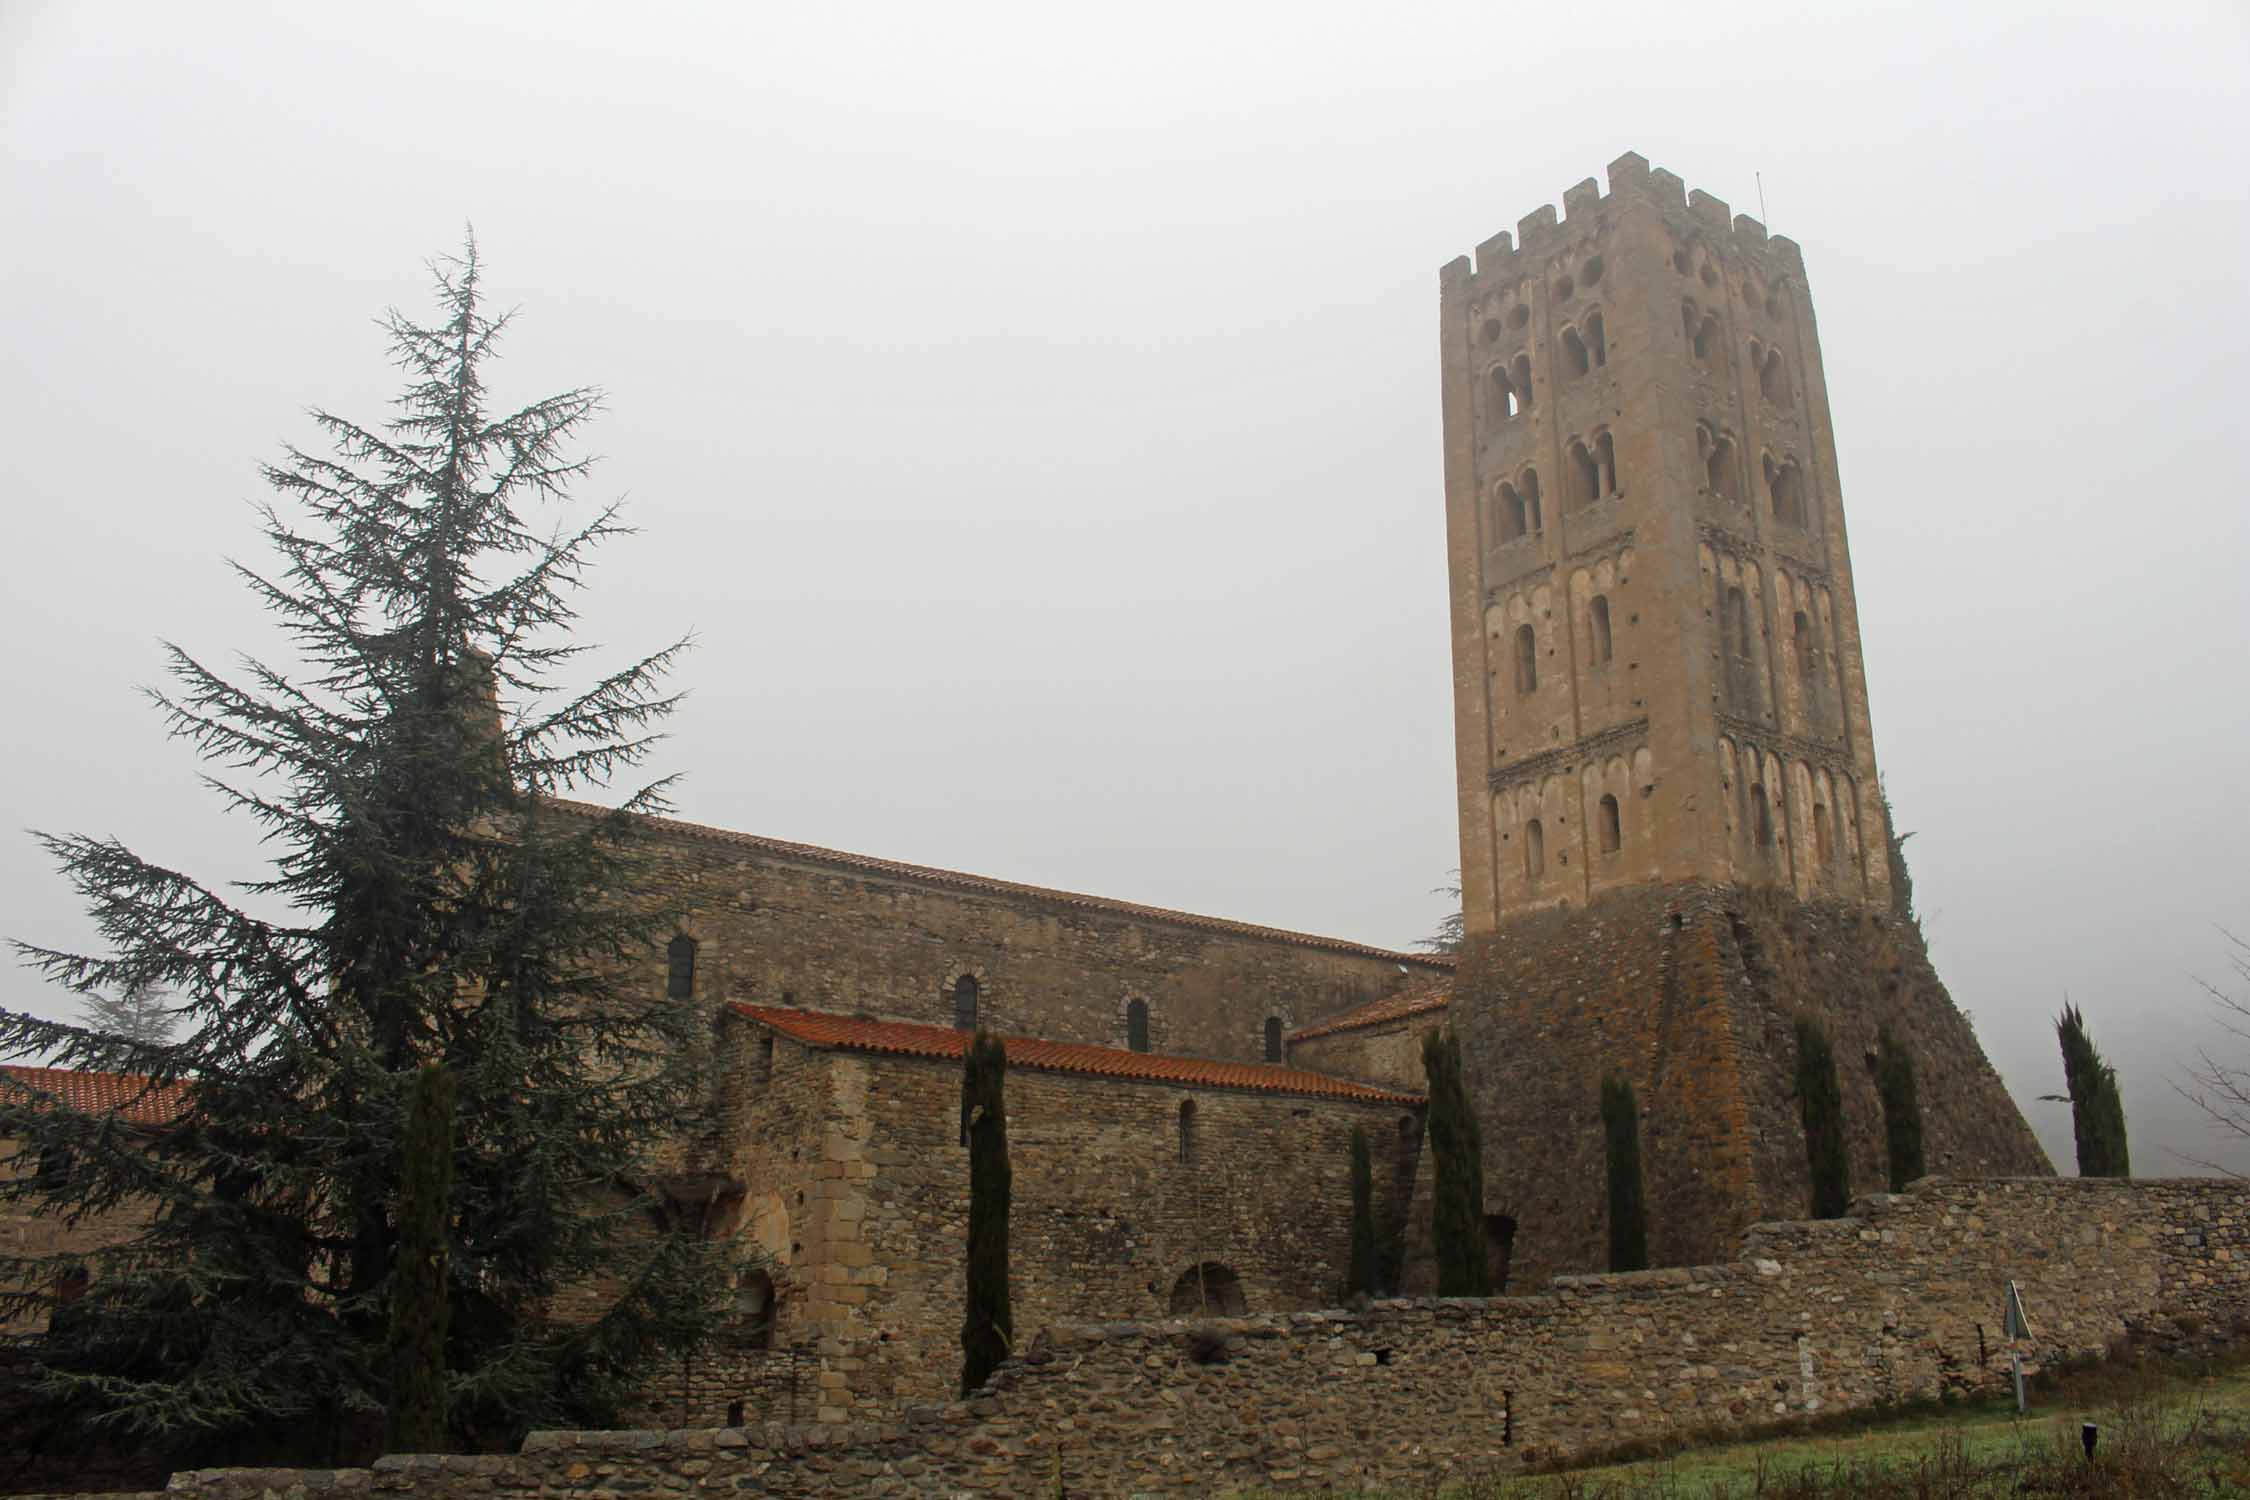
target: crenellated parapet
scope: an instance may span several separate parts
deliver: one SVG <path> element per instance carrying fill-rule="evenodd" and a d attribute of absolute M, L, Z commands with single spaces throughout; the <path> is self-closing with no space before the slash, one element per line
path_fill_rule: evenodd
<path fill-rule="evenodd" d="M 1519 218 L 1515 231 L 1495 234 L 1477 246 L 1473 257 L 1458 257 L 1441 268 L 1441 286 L 1449 292 L 1520 275 L 1587 237 L 1623 204 L 1637 202 L 1653 205 L 1687 240 L 1738 257 L 1771 277 L 1805 275 L 1801 247 L 1789 237 L 1770 235 L 1762 221 L 1747 214 L 1732 214 L 1728 202 L 1700 189 L 1689 189 L 1677 174 L 1652 166 L 1639 153 L 1627 152 L 1607 168 L 1608 193 L 1591 176 L 1565 190 L 1560 213 L 1551 202 Z"/>

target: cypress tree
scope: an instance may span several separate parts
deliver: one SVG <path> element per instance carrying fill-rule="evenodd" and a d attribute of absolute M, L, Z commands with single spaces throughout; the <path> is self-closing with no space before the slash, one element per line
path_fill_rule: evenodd
<path fill-rule="evenodd" d="M 1345 1291 L 1347 1295 L 1374 1295 L 1377 1289 L 1377 1240 L 1372 1201 L 1372 1166 L 1369 1140 L 1363 1127 L 1354 1125 L 1350 1138 L 1350 1166 L 1352 1205 L 1349 1266 Z"/>
<path fill-rule="evenodd" d="M 2129 1152 L 2122 1103 L 2115 1072 L 2103 1059 L 2087 1033 L 2082 1014 L 2068 1002 L 2056 1024 L 2073 1116 L 2074 1141 L 2079 1172 L 2082 1177 L 2130 1177 Z"/>
<path fill-rule="evenodd" d="M 1848 1210 L 1851 1196 L 1840 1092 L 1832 1047 L 1824 1028 L 1812 1017 L 1800 1016 L 1795 1027 L 1798 1056 L 1796 1079 L 1811 1187 L 1811 1217 L 1820 1219 L 1842 1217 Z"/>
<path fill-rule="evenodd" d="M 1646 1269 L 1649 1263 L 1644 1185 L 1640 1154 L 1637 1098 L 1629 1080 L 1613 1072 L 1602 1081 L 1601 1110 L 1605 1133 L 1609 1215 L 1609 1270 L 1634 1271 Z"/>
<path fill-rule="evenodd" d="M 1433 1158 L 1433 1226 L 1441 1296 L 1490 1296 L 1490 1269 L 1482 1227 L 1483 1195 L 1480 1130 L 1465 1089 L 1459 1040 L 1449 1027 L 1424 1034 L 1423 1057 L 1428 1085 L 1428 1129 Z"/>
<path fill-rule="evenodd" d="M 1906 1184 L 1925 1175 L 1922 1125 L 1913 1060 L 1886 1024 L 1878 1032 L 1877 1083 L 1884 1115 L 1890 1191 L 1901 1192 Z"/>
<path fill-rule="evenodd" d="M 396 1265 L 391 1280 L 389 1343 L 391 1378 L 386 1428 L 386 1452 L 435 1452 L 447 1447 L 445 1344 L 450 1311 L 447 1285 L 448 1205 L 452 1182 L 454 1092 L 451 1074 L 439 1063 L 429 1063 L 416 1076 L 406 1129 Z"/>
<path fill-rule="evenodd" d="M 282 654 L 223 669 L 168 645 L 169 684 L 153 696 L 169 732 L 211 764 L 215 794 L 261 838 L 271 862 L 242 897 L 92 836 L 42 838 L 90 910 L 103 946 L 89 953 L 18 947 L 47 977 L 83 995 L 161 994 L 178 1036 L 162 1043 L 0 1011 L 0 1056 L 42 1056 L 63 1067 L 144 1074 L 187 1091 L 189 1109 L 153 1150 L 55 1098 L 0 1099 L 0 1136 L 73 1153 L 68 1180 L 0 1182 L 0 1202 L 59 1217 L 139 1200 L 155 1210 L 131 1236 L 86 1257 L 92 1288 L 63 1330 L 32 1351 L 18 1390 L 115 1440 L 170 1454 L 356 1461 L 378 1439 L 389 1386 L 387 1350 L 410 1095 L 423 1062 L 442 1057 L 456 1089 L 447 1407 L 458 1440 L 504 1444 L 531 1428 L 605 1426 L 718 1317 L 734 1252 L 672 1216 L 660 1189 L 666 1150 L 698 1128 L 710 1100 L 705 1012 L 657 998 L 657 945 L 675 915 L 654 901 L 640 814 L 665 811 L 663 780 L 637 783 L 675 698 L 664 678 L 678 646 L 590 672 L 571 626 L 594 549 L 624 528 L 608 507 L 559 526 L 553 514 L 588 467 L 574 444 L 602 398 L 586 387 L 521 404 L 488 399 L 492 361 L 509 317 L 488 311 L 474 244 L 435 270 L 437 316 L 386 319 L 403 391 L 373 425 L 315 410 L 321 442 L 269 464 L 261 529 L 271 560 L 233 571 L 272 617 Z M 0 1324 L 31 1311 L 64 1266 L 22 1247 L 0 1254 Z M 556 799 L 615 786 L 622 806 L 606 815 Z"/>
<path fill-rule="evenodd" d="M 969 1152 L 970 1183 L 961 1390 L 964 1396 L 978 1389 L 1009 1353 L 1013 1343 L 1009 1274 L 1009 1221 L 1013 1177 L 1007 1150 L 1004 1090 L 1005 1054 L 1001 1039 L 979 1028 L 965 1053 L 961 1106 L 961 1137 Z"/>

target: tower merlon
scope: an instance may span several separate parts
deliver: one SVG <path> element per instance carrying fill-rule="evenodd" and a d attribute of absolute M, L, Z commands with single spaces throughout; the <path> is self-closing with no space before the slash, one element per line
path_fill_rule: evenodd
<path fill-rule="evenodd" d="M 1803 274 L 1801 248 L 1785 236 L 1770 235 L 1765 223 L 1746 214 L 1734 216 L 1727 201 L 1700 189 L 1690 191 L 1678 175 L 1652 165 L 1638 153 L 1626 152 L 1607 167 L 1608 193 L 1591 176 L 1570 187 L 1562 194 L 1562 209 L 1547 203 L 1521 219 L 1513 232 L 1498 232 L 1475 247 L 1472 276 L 1477 280 L 1521 273 L 1513 267 L 1521 258 L 1542 256 L 1564 241 L 1572 230 L 1587 227 L 1616 199 L 1644 200 L 1669 213 L 1694 219 L 1707 239 L 1726 244 L 1739 253 L 1772 258 L 1783 269 Z"/>

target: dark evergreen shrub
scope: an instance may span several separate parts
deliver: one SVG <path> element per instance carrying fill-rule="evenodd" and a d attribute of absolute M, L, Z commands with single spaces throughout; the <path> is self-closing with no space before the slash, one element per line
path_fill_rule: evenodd
<path fill-rule="evenodd" d="M 1352 1205 L 1349 1266 L 1345 1290 L 1346 1296 L 1374 1295 L 1377 1289 L 1378 1255 L 1372 1200 L 1372 1171 L 1370 1145 L 1364 1128 L 1354 1125 L 1350 1138 L 1350 1166 Z"/>
<path fill-rule="evenodd" d="M 1448 1027 L 1424 1035 L 1423 1056 L 1428 1084 L 1428 1130 L 1433 1159 L 1433 1226 L 1441 1296 L 1489 1296 L 1490 1271 L 1482 1227 L 1483 1197 L 1480 1130 L 1464 1088 L 1459 1040 Z"/>
<path fill-rule="evenodd" d="M 1012 1318 L 1009 1278 L 1009 1219 L 1013 1177 L 1007 1151 L 1004 1091 L 1005 1053 L 999 1037 L 979 1029 L 965 1053 L 961 1111 L 961 1138 L 969 1150 L 970 1190 L 961 1389 L 965 1395 L 978 1389 L 1012 1349 Z"/>
<path fill-rule="evenodd" d="M 1815 1218 L 1837 1218 L 1847 1213 L 1851 1196 L 1840 1091 L 1832 1048 L 1824 1028 L 1811 1017 L 1798 1017 L 1795 1028 L 1798 1053 L 1796 1087 L 1804 1133 L 1811 1188 L 1810 1214 Z"/>
<path fill-rule="evenodd" d="M 1623 1076 L 1613 1073 L 1604 1079 L 1601 1091 L 1601 1111 L 1605 1135 L 1609 1215 L 1609 1267 L 1610 1271 L 1638 1271 L 1649 1265 L 1644 1185 L 1640 1154 L 1637 1098 L 1631 1084 Z"/>
<path fill-rule="evenodd" d="M 1890 1190 L 1896 1193 L 1925 1173 L 1922 1125 L 1913 1060 L 1886 1024 L 1878 1033 L 1877 1085 L 1884 1115 Z"/>

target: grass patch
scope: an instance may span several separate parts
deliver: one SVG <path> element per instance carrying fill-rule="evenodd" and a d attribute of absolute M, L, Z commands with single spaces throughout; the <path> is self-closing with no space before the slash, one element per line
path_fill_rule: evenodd
<path fill-rule="evenodd" d="M 2238 1357 L 2222 1364 L 2186 1366 L 2150 1360 L 2113 1361 L 2051 1377 L 2033 1392 L 2034 1412 L 2020 1419 L 2007 1404 L 1980 1402 L 1935 1413 L 1864 1415 L 1855 1423 L 1696 1448 L 1657 1458 L 1523 1477 L 1476 1479 L 1364 1495 L 1360 1500 L 1844 1500 L 1995 1500 L 1999 1497 L 2250 1497 L 2250 1364 Z M 2082 1420 L 2099 1424 L 2096 1458 L 2089 1463 L 2079 1446 Z"/>

